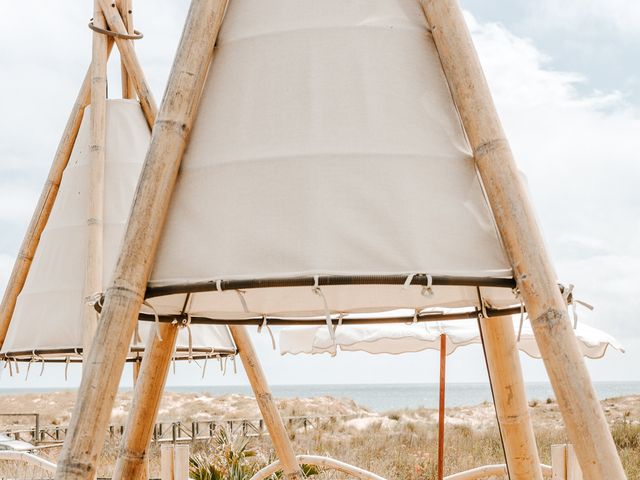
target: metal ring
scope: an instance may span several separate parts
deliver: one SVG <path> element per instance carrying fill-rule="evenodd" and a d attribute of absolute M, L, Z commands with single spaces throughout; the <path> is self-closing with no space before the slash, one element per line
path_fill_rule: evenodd
<path fill-rule="evenodd" d="M 137 40 L 143 38 L 143 34 L 135 29 L 133 34 L 125 34 L 109 30 L 103 29 L 94 25 L 93 20 L 89 22 L 88 26 L 92 31 L 113 37 L 128 40 Z"/>

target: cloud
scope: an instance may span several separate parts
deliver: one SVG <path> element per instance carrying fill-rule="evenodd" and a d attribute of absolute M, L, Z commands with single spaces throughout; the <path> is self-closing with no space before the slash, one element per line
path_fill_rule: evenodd
<path fill-rule="evenodd" d="M 628 103 L 616 92 L 591 91 L 585 94 L 579 87 L 585 81 L 581 75 L 550 69 L 550 56 L 539 51 L 531 41 L 515 36 L 499 24 L 478 22 L 468 13 L 467 19 L 499 112 L 519 165 L 526 175 L 535 206 L 561 281 L 575 284 L 578 294 L 597 306 L 594 322 L 620 335 L 640 335 L 633 317 L 640 307 L 637 277 L 640 265 L 640 199 L 636 184 L 640 176 L 640 134 L 640 118 L 637 107 Z"/>
<path fill-rule="evenodd" d="M 561 2 L 554 0 L 539 0 L 535 2 L 530 2 L 529 6 L 534 17 L 538 17 L 546 20 L 547 28 L 565 28 L 580 29 L 584 28 L 601 29 L 606 27 L 613 28 L 625 34 L 636 36 L 640 35 L 638 27 L 640 23 L 640 2 L 633 0 L 565 0 Z"/>

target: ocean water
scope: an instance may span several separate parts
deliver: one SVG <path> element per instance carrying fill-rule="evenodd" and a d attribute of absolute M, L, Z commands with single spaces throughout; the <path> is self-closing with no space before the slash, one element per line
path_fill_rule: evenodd
<path fill-rule="evenodd" d="M 328 396 L 353 399 L 357 403 L 374 411 L 381 412 L 392 410 L 417 408 L 421 407 L 436 408 L 438 404 L 438 384 L 428 383 L 424 384 L 363 384 L 347 385 L 343 384 L 323 385 L 271 385 L 272 391 L 275 397 L 284 398 Z M 446 406 L 468 406 L 492 401 L 491 391 L 487 383 L 449 383 L 446 387 Z M 640 382 L 594 382 L 594 386 L 600 399 L 636 394 L 640 394 Z M 237 394 L 253 395 L 249 386 L 174 386 L 166 388 L 168 391 L 209 393 L 214 395 Z M 548 398 L 555 398 L 549 382 L 526 383 L 527 399 L 544 401 Z M 0 389 L 0 394 L 41 393 L 55 391 L 60 389 Z"/>
<path fill-rule="evenodd" d="M 422 407 L 438 408 L 438 384 L 429 383 L 425 384 L 383 384 L 329 385 L 271 385 L 273 396 L 282 398 L 328 396 L 353 399 L 357 403 L 374 411 L 381 412 L 406 408 L 410 409 Z M 486 401 L 491 402 L 492 397 L 489 385 L 484 383 L 451 383 L 446 385 L 445 396 L 447 406 L 460 406 L 475 405 Z M 594 382 L 594 386 L 600 399 L 636 394 L 640 394 L 640 382 Z M 199 391 L 214 394 L 222 394 L 239 393 L 251 395 L 250 387 L 246 386 L 222 386 L 218 387 L 168 387 L 172 391 Z M 545 382 L 526 383 L 527 399 L 532 400 L 536 399 L 544 401 L 548 398 L 555 398 L 550 384 Z"/>

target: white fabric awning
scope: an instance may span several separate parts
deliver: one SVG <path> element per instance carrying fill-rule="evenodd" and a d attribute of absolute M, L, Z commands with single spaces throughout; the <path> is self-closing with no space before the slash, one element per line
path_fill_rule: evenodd
<path fill-rule="evenodd" d="M 82 347 L 82 308 L 85 300 L 83 295 L 88 243 L 87 218 L 89 159 L 89 108 L 87 108 L 49 220 L 43 232 L 23 289 L 19 297 L 1 353 L 14 358 L 27 359 L 65 360 L 69 357 L 77 360 Z M 105 172 L 103 285 L 108 285 L 116 261 L 137 183 L 150 139 L 150 132 L 138 102 L 130 100 L 109 100 L 107 104 L 107 135 Z M 235 352 L 235 347 L 225 326 L 192 325 L 193 354 Z M 141 322 L 139 331 L 143 343 L 133 341 L 131 357 L 139 355 L 152 324 Z M 188 356 L 189 347 L 187 331 L 182 328 L 177 341 L 177 357 Z"/>
<path fill-rule="evenodd" d="M 327 327 L 293 327 L 282 329 L 279 339 L 281 354 L 315 354 L 328 353 L 334 355 L 339 351 L 360 351 L 375 354 L 399 354 L 429 350 L 440 350 L 440 335 L 446 333 L 447 355 L 453 354 L 457 348 L 468 345 L 482 343 L 477 322 L 473 320 L 455 320 L 457 321 L 430 322 L 411 324 L 340 326 L 335 329 L 335 343 L 332 338 Z M 625 352 L 622 345 L 610 335 L 580 321 L 574 331 L 584 356 L 592 359 L 601 358 L 610 346 L 621 352 Z M 525 320 L 518 345 L 518 349 L 535 358 L 541 358 L 529 320 Z M 514 318 L 514 332 L 518 332 L 520 318 Z"/>
<path fill-rule="evenodd" d="M 377 312 L 408 308 L 480 306 L 475 281 L 512 279 L 511 268 L 505 256 L 422 9 L 416 0 L 370 0 L 362 2 L 296 0 L 230 1 L 167 217 L 150 283 L 151 302 L 161 315 L 179 314 L 187 291 L 195 292 L 188 311 L 195 316 L 226 319 L 250 316 L 316 316 L 331 312 Z M 402 286 L 413 274 L 472 279 L 466 284 L 435 285 L 426 295 L 421 285 Z M 517 303 L 508 284 L 506 288 L 481 288 L 481 295 L 490 306 L 501 307 Z M 342 278 L 344 284 L 323 285 L 323 277 Z M 394 284 L 379 283 L 382 276 L 395 276 Z M 321 294 L 312 285 L 318 276 Z M 291 285 L 306 278 L 304 286 Z"/>

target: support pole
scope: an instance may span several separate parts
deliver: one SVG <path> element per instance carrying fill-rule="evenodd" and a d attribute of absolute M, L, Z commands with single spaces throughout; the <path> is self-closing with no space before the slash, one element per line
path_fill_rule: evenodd
<path fill-rule="evenodd" d="M 153 429 L 162 397 L 178 333 L 179 327 L 170 323 L 161 323 L 158 327 L 162 340 L 159 340 L 154 327 L 151 329 L 147 343 L 138 380 L 135 387 L 134 396 L 123 437 L 121 443 L 113 477 L 114 480 L 136 480 L 148 478 L 146 470 L 148 449 L 152 437 Z"/>
<path fill-rule="evenodd" d="M 510 480 L 543 480 L 539 456 L 527 402 L 519 355 L 511 316 L 504 317 L 481 318 L 479 323 L 481 330 L 484 349 L 493 393 L 494 403 L 501 433 Z"/>
<path fill-rule="evenodd" d="M 124 26 L 127 32 L 130 34 L 134 34 L 132 6 L 132 0 L 119 0 L 117 3 L 118 9 L 123 20 Z M 121 59 L 121 78 L 122 98 L 127 99 L 135 99 L 135 86 L 126 69 L 125 63 Z"/>
<path fill-rule="evenodd" d="M 226 7 L 227 0 L 193 0 L 187 18 L 184 30 L 168 82 L 163 103 L 152 133 L 151 143 L 146 158 L 111 285 L 107 290 L 101 317 L 79 389 L 76 402 L 55 477 L 60 480 L 91 479 L 95 473 L 109 418 L 150 273 L 180 164 L 197 111 L 200 97 Z"/>
<path fill-rule="evenodd" d="M 625 475 L 604 415 L 591 382 L 568 317 L 567 308 L 558 288 L 556 276 L 549 259 L 532 209 L 523 186 L 508 143 L 505 136 L 461 10 L 456 0 L 421 0 L 454 101 L 457 107 L 504 246 L 511 262 L 518 288 L 529 313 L 534 333 L 559 404 L 570 440 L 574 444 L 586 479 L 593 480 L 605 478 L 613 480 L 624 479 Z"/>
<path fill-rule="evenodd" d="M 438 421 L 438 453 L 437 476 L 438 480 L 443 480 L 444 476 L 444 444 L 445 422 L 445 393 L 446 371 L 446 358 L 447 352 L 446 343 L 447 339 L 446 334 L 440 334 L 440 366 L 439 389 L 439 408 L 438 412 L 439 416 Z"/>
<path fill-rule="evenodd" d="M 0 305 L 0 346 L 1 348 L 5 338 L 15 309 L 16 302 L 25 282 L 42 233 L 47 223 L 57 195 L 63 173 L 68 163 L 80 126 L 85 108 L 90 102 L 91 89 L 92 67 L 90 66 L 85 76 L 64 129 L 45 183 L 33 215 L 22 243 Z M 108 41 L 107 55 L 109 55 L 113 45 L 113 41 Z"/>
<path fill-rule="evenodd" d="M 230 325 L 229 328 L 250 383 L 263 418 L 284 473 L 287 479 L 291 480 L 304 478 L 281 417 L 274 402 L 270 389 L 246 328 L 242 326 Z"/>
<path fill-rule="evenodd" d="M 87 261 L 85 273 L 84 292 L 84 297 L 89 298 L 102 291 L 103 265 L 103 227 L 104 205 L 104 182 L 106 155 L 106 107 L 107 85 L 107 36 L 100 33 L 94 32 L 92 36 L 91 94 L 90 127 L 88 204 L 87 205 Z M 83 356 L 86 357 L 90 349 L 97 325 L 97 315 L 95 309 L 86 302 L 83 302 Z M 107 26 L 97 0 L 94 0 L 94 26 L 103 29 Z"/>
<path fill-rule="evenodd" d="M 157 107 L 153 95 L 145 77 L 134 48 L 133 40 L 131 40 L 119 37 L 115 37 L 115 42 L 120 53 L 121 61 L 125 66 L 129 79 L 134 85 L 137 92 L 142 109 L 146 119 L 151 128 L 153 127 L 157 113 Z M 111 31 L 123 34 L 127 34 L 128 32 L 116 4 L 110 0 L 96 0 L 100 4 L 107 23 Z"/>

